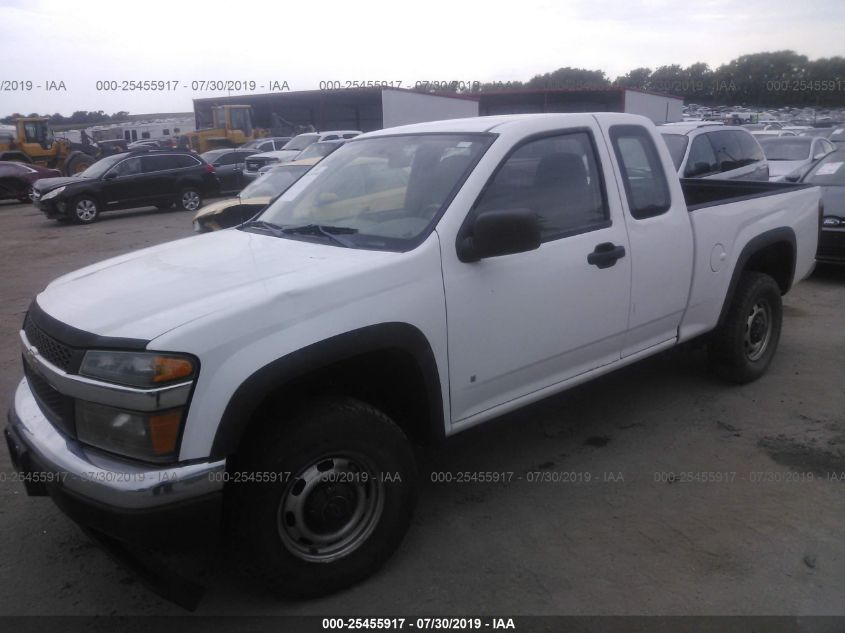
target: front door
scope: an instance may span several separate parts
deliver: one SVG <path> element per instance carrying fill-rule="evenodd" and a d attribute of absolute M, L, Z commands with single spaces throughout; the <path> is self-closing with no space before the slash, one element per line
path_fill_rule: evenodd
<path fill-rule="evenodd" d="M 627 234 L 618 195 L 608 196 L 601 165 L 610 163 L 594 119 L 583 128 L 537 138 L 519 145 L 506 157 L 470 211 L 470 219 L 488 211 L 523 208 L 534 210 L 541 222 L 543 243 L 537 250 L 465 263 L 444 257 L 444 279 L 446 295 L 452 420 L 456 423 L 620 359 L 628 318 L 631 265 Z"/>

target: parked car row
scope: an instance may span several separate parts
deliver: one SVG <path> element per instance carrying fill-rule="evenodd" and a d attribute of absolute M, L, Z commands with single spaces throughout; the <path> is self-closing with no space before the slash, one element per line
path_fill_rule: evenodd
<path fill-rule="evenodd" d="M 348 140 L 362 133 L 356 130 L 334 130 L 320 133 L 307 133 L 296 136 L 280 150 L 252 155 L 246 162 L 244 170 L 244 177 L 248 180 L 253 180 L 259 176 L 261 169 L 275 163 L 282 163 L 297 159 L 309 157 L 301 154 L 313 144 L 331 141 Z M 323 155 L 327 155 L 331 150 L 327 150 Z"/>

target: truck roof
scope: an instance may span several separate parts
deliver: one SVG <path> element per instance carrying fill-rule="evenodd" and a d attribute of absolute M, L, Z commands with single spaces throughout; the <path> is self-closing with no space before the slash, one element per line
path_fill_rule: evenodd
<path fill-rule="evenodd" d="M 401 134 L 432 133 L 478 133 L 495 131 L 500 132 L 509 127 L 528 120 L 546 119 L 551 123 L 556 122 L 562 126 L 569 125 L 573 119 L 582 119 L 586 115 L 594 116 L 601 121 L 602 116 L 612 117 L 618 121 L 620 117 L 630 118 L 631 123 L 638 123 L 648 120 L 638 115 L 623 114 L 615 112 L 598 112 L 596 113 L 543 113 L 500 115 L 462 118 L 427 122 L 395 127 L 366 133 L 356 138 L 370 138 L 378 136 Z"/>

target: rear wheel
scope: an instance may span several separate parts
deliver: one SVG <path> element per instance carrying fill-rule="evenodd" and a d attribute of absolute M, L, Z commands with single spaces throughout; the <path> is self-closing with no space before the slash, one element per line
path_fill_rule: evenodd
<path fill-rule="evenodd" d="M 773 278 L 763 273 L 747 272 L 742 274 L 723 323 L 713 334 L 708 350 L 712 367 L 718 375 L 727 380 L 741 384 L 756 380 L 765 373 L 773 358 L 779 341 L 782 323 L 782 304 L 780 288 Z"/>
<path fill-rule="evenodd" d="M 194 212 L 202 206 L 202 200 L 200 192 L 194 188 L 186 188 L 181 191 L 179 197 L 179 205 L 181 209 Z"/>
<path fill-rule="evenodd" d="M 312 597 L 337 591 L 371 575 L 387 560 L 407 532 L 416 496 L 416 473 L 412 450 L 402 431 L 387 416 L 364 402 L 339 398 L 316 402 L 300 409 L 290 420 L 267 427 L 254 439 L 244 467 L 245 481 L 237 485 L 239 532 L 253 562 L 276 593 L 290 597 Z"/>
<path fill-rule="evenodd" d="M 77 222 L 83 224 L 89 224 L 93 222 L 98 218 L 99 212 L 99 206 L 97 200 L 89 196 L 82 196 L 75 199 L 72 204 L 70 211 L 73 219 Z"/>

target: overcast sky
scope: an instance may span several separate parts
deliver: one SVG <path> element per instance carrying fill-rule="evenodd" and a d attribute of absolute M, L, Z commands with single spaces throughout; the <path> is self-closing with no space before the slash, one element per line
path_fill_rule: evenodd
<path fill-rule="evenodd" d="M 321 80 L 401 80 L 404 86 L 426 80 L 486 81 L 520 79 L 565 66 L 604 70 L 611 79 L 635 67 L 703 61 L 714 67 L 742 54 L 791 48 L 812 58 L 845 55 L 845 2 L 838 0 L 650 0 L 640 3 L 624 0 L 520 0 L 471 2 L 456 0 L 355 0 L 308 2 L 213 0 L 146 0 L 136 3 L 94 0 L 0 0 L 0 80 L 64 81 L 67 91 L 0 92 L 0 116 L 14 111 L 69 114 L 74 110 L 129 111 L 133 113 L 191 111 L 193 98 L 216 94 L 191 92 L 190 81 L 222 79 L 287 82 L 292 90 L 317 89 Z M 179 80 L 180 88 L 170 93 L 97 93 L 96 80 Z"/>

